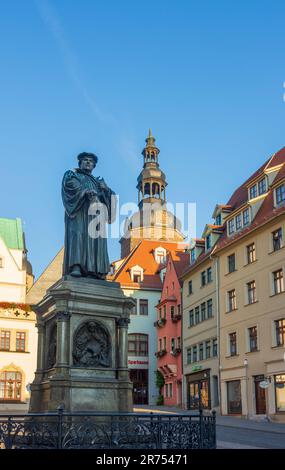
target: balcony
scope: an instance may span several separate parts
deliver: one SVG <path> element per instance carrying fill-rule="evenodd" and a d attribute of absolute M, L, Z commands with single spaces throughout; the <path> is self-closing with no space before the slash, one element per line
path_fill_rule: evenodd
<path fill-rule="evenodd" d="M 155 354 L 156 357 L 159 358 L 163 357 L 167 352 L 164 348 L 163 350 L 157 351 Z"/>
<path fill-rule="evenodd" d="M 176 357 L 181 353 L 181 348 L 177 348 L 173 349 L 170 353 L 172 355 Z"/>
<path fill-rule="evenodd" d="M 181 321 L 182 315 L 180 313 L 178 314 L 176 314 L 171 317 L 172 322 L 175 323 L 177 323 L 180 319 Z"/>
<path fill-rule="evenodd" d="M 154 326 L 157 327 L 162 327 L 164 326 L 166 322 L 166 318 L 160 318 L 160 319 L 155 322 L 154 321 Z"/>

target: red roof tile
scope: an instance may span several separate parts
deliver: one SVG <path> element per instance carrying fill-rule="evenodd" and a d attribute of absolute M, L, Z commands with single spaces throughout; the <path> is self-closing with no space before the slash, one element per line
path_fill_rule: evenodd
<path fill-rule="evenodd" d="M 172 254 L 176 252 L 183 252 L 187 246 L 186 244 L 157 241 L 143 240 L 138 243 L 120 267 L 116 273 L 112 276 L 112 280 L 118 282 L 123 286 L 138 287 L 145 289 L 155 289 L 162 290 L 162 284 L 159 272 L 161 265 L 156 262 L 153 252 L 154 249 L 160 246 L 166 249 L 170 253 Z M 130 274 L 130 269 L 137 265 L 144 269 L 143 280 L 141 283 L 133 283 Z M 176 253 L 177 258 L 180 259 Z"/>

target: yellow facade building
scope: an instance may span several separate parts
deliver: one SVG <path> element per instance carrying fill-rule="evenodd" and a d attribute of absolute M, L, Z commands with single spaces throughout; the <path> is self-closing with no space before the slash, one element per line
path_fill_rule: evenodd
<path fill-rule="evenodd" d="M 37 341 L 37 333 L 35 325 L 35 315 L 26 302 L 26 293 L 33 283 L 32 267 L 28 261 L 21 221 L 20 219 L 12 219 L 0 218 L 0 225 L 0 411 L 24 411 L 28 409 L 29 391 L 29 383 L 33 382 L 36 365 Z"/>
<path fill-rule="evenodd" d="M 183 275 L 183 326 L 185 407 L 215 408 L 214 403 L 209 399 L 217 388 L 219 393 L 220 410 L 223 415 L 236 415 L 257 419 L 268 418 L 272 420 L 285 421 L 285 288 L 284 284 L 285 266 L 285 147 L 266 161 L 251 177 L 234 192 L 226 205 L 217 205 L 213 213 L 214 224 L 206 226 L 202 240 L 195 240 L 190 255 L 191 263 Z M 204 321 L 207 298 L 212 298 L 212 317 Z M 209 342 L 216 340 L 214 354 Z M 212 281 L 208 282 L 208 269 L 212 271 Z M 208 341 L 208 357 L 205 358 L 205 345 Z M 208 380 L 207 393 L 204 386 Z M 218 386 L 214 383 L 218 378 Z"/>

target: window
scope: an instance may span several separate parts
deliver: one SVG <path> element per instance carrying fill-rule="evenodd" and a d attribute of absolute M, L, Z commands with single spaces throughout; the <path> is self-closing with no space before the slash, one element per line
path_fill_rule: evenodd
<path fill-rule="evenodd" d="M 4 260 L 1 256 L 0 258 L 0 268 L 3 268 L 4 266 Z"/>
<path fill-rule="evenodd" d="M 187 364 L 190 364 L 192 361 L 192 348 L 187 348 Z"/>
<path fill-rule="evenodd" d="M 211 247 L 211 234 L 210 234 L 206 236 L 206 250 L 209 250 Z"/>
<path fill-rule="evenodd" d="M 211 343 L 210 341 L 206 341 L 206 359 L 209 359 L 211 356 Z"/>
<path fill-rule="evenodd" d="M 166 305 L 164 305 L 163 310 L 163 316 L 165 320 L 166 318 Z"/>
<path fill-rule="evenodd" d="M 252 243 L 246 247 L 247 259 L 247 263 L 249 264 L 255 261 L 256 259 L 255 243 Z"/>
<path fill-rule="evenodd" d="M 207 320 L 206 319 L 206 304 L 204 301 L 201 305 L 201 321 Z"/>
<path fill-rule="evenodd" d="M 212 269 L 210 266 L 207 270 L 207 283 L 213 282 L 212 281 Z"/>
<path fill-rule="evenodd" d="M 134 356 L 148 356 L 148 335 L 140 334 L 129 334 L 128 337 L 128 351 L 129 355 Z"/>
<path fill-rule="evenodd" d="M 190 327 L 194 326 L 194 311 L 193 309 L 189 311 L 189 325 Z"/>
<path fill-rule="evenodd" d="M 277 206 L 285 201 L 285 184 L 282 184 L 282 185 L 276 188 L 276 200 Z"/>
<path fill-rule="evenodd" d="M 213 316 L 212 305 L 212 299 L 209 299 L 207 302 L 207 317 L 210 318 Z"/>
<path fill-rule="evenodd" d="M 174 286 L 175 288 L 174 283 L 174 282 L 172 282 L 172 289 L 174 292 Z"/>
<path fill-rule="evenodd" d="M 141 272 L 134 272 L 133 275 L 133 282 L 138 283 L 140 283 L 142 280 L 142 276 Z"/>
<path fill-rule="evenodd" d="M 197 346 L 193 346 L 192 350 L 193 354 L 193 362 L 197 362 Z"/>
<path fill-rule="evenodd" d="M 132 306 L 131 311 L 131 315 L 136 315 L 137 313 L 137 303 L 136 301 L 135 305 Z M 158 310 L 161 311 L 161 309 Z"/>
<path fill-rule="evenodd" d="M 204 343 L 200 343 L 199 346 L 199 359 L 201 362 L 204 358 Z"/>
<path fill-rule="evenodd" d="M 249 224 L 249 210 L 248 208 L 244 210 L 243 213 L 243 226 L 245 226 Z"/>
<path fill-rule="evenodd" d="M 181 304 L 178 304 L 177 307 L 177 315 L 181 315 Z"/>
<path fill-rule="evenodd" d="M 205 286 L 206 284 L 206 271 L 203 271 L 201 274 L 201 286 Z"/>
<path fill-rule="evenodd" d="M 236 297 L 236 293 L 235 289 L 231 289 L 233 290 L 228 291 L 228 311 L 232 311 L 237 309 Z"/>
<path fill-rule="evenodd" d="M 191 264 L 195 262 L 195 248 L 194 248 L 190 250 L 190 260 Z"/>
<path fill-rule="evenodd" d="M 181 337 L 179 337 L 181 336 L 177 337 L 177 348 L 180 349 L 181 349 Z"/>
<path fill-rule="evenodd" d="M 166 350 L 166 337 L 164 337 L 163 340 L 163 349 Z"/>
<path fill-rule="evenodd" d="M 262 180 L 258 182 L 258 189 L 259 195 L 264 194 L 266 191 L 266 180 L 264 177 Z"/>
<path fill-rule="evenodd" d="M 234 231 L 234 219 L 230 219 L 228 223 L 228 232 L 230 236 Z"/>
<path fill-rule="evenodd" d="M 25 350 L 26 336 L 25 332 L 17 332 L 16 335 L 16 351 L 20 352 L 24 352 Z"/>
<path fill-rule="evenodd" d="M 141 299 L 139 300 L 140 308 L 140 315 L 148 315 L 148 299 Z"/>
<path fill-rule="evenodd" d="M 0 400 L 10 400 L 21 401 L 22 376 L 20 372 L 5 371 L 0 374 Z"/>
<path fill-rule="evenodd" d="M 10 331 L 1 331 L 1 344 L 0 349 L 3 351 L 9 351 L 10 349 Z"/>
<path fill-rule="evenodd" d="M 250 281 L 252 282 L 247 283 L 247 288 L 248 304 L 252 304 L 252 303 L 256 302 L 256 286 L 255 281 Z"/>
<path fill-rule="evenodd" d="M 232 254 L 228 256 L 228 273 L 234 272 L 235 270 L 235 254 Z"/>
<path fill-rule="evenodd" d="M 195 308 L 195 324 L 198 324 L 200 321 L 200 317 L 199 312 L 200 314 L 199 310 L 199 306 Z"/>
<path fill-rule="evenodd" d="M 156 259 L 158 264 L 161 264 L 165 262 L 165 253 L 162 251 L 157 251 L 156 254 Z"/>
<path fill-rule="evenodd" d="M 173 352 L 175 349 L 175 338 L 171 338 L 171 351 Z"/>
<path fill-rule="evenodd" d="M 160 337 L 159 342 L 159 346 L 158 344 L 159 350 L 160 351 L 162 351 L 162 340 Z"/>
<path fill-rule="evenodd" d="M 284 346 L 285 344 L 285 319 L 280 319 L 275 321 L 276 340 L 276 345 L 279 346 Z"/>
<path fill-rule="evenodd" d="M 284 412 L 285 410 L 285 375 L 277 375 L 275 376 L 274 377 L 275 393 L 276 399 L 276 412 Z"/>
<path fill-rule="evenodd" d="M 235 217 L 236 225 L 236 230 L 240 230 L 242 227 L 242 215 L 241 213 L 239 214 Z"/>
<path fill-rule="evenodd" d="M 279 250 L 282 246 L 282 229 L 280 228 L 272 232 L 272 239 L 273 247 L 273 251 L 275 251 Z"/>
<path fill-rule="evenodd" d="M 217 339 L 213 339 L 212 343 L 213 351 L 213 357 L 217 357 L 218 355 L 218 346 Z"/>
<path fill-rule="evenodd" d="M 171 398 L 173 394 L 173 385 L 171 382 L 169 385 L 169 397 Z"/>
<path fill-rule="evenodd" d="M 257 197 L 257 186 L 256 184 L 250 187 L 250 199 L 252 199 L 256 197 Z"/>
<path fill-rule="evenodd" d="M 237 355 L 237 345 L 236 336 L 236 332 L 232 332 L 234 333 L 229 334 L 229 348 L 230 356 L 234 356 Z"/>
<path fill-rule="evenodd" d="M 252 352 L 256 351 L 258 350 L 257 337 L 257 327 L 255 326 L 248 329 L 249 341 L 249 351 Z"/>
<path fill-rule="evenodd" d="M 215 223 L 217 225 L 221 225 L 221 214 L 220 214 L 216 216 Z"/>
<path fill-rule="evenodd" d="M 274 294 L 278 294 L 284 291 L 284 286 L 283 271 L 284 270 L 280 269 L 274 272 L 273 273 L 273 282 Z"/>
<path fill-rule="evenodd" d="M 173 306 L 170 307 L 171 319 L 175 318 L 174 317 L 175 313 L 175 307 Z"/>
<path fill-rule="evenodd" d="M 192 280 L 188 282 L 188 293 L 190 296 L 193 292 L 193 289 Z"/>

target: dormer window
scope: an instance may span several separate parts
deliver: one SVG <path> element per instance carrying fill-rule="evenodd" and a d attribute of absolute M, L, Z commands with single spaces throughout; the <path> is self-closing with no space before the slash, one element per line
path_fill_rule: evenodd
<path fill-rule="evenodd" d="M 258 182 L 258 189 L 259 195 L 264 194 L 266 191 L 266 180 L 264 177 L 262 180 Z"/>
<path fill-rule="evenodd" d="M 190 250 L 190 260 L 191 264 L 195 262 L 195 248 L 194 248 Z"/>
<path fill-rule="evenodd" d="M 162 264 L 166 262 L 166 250 L 164 248 L 160 247 L 159 247 L 155 249 L 154 252 L 155 259 L 158 264 Z"/>
<path fill-rule="evenodd" d="M 142 269 L 139 265 L 135 266 L 130 269 L 130 273 L 132 282 L 137 283 L 139 283 L 143 281 L 143 267 Z"/>
<path fill-rule="evenodd" d="M 206 250 L 209 250 L 211 247 L 211 234 L 208 234 L 206 237 Z"/>
<path fill-rule="evenodd" d="M 228 223 L 228 230 L 230 236 L 235 230 L 234 219 L 230 219 Z"/>
<path fill-rule="evenodd" d="M 276 188 L 276 204 L 279 205 L 285 202 L 285 184 L 283 184 Z"/>
<path fill-rule="evenodd" d="M 257 197 L 257 186 L 256 184 L 250 187 L 250 199 L 255 199 L 253 198 Z"/>
<path fill-rule="evenodd" d="M 257 183 L 253 185 L 249 188 L 249 199 L 253 199 L 256 198 L 256 197 L 266 193 L 267 189 L 267 185 L 266 178 L 264 177 Z"/>
<path fill-rule="evenodd" d="M 243 225 L 245 226 L 249 224 L 249 210 L 248 208 L 244 210 L 243 213 Z"/>
<path fill-rule="evenodd" d="M 236 219 L 236 229 L 237 231 L 241 229 L 242 227 L 242 215 L 241 213 L 237 215 L 235 219 Z"/>
<path fill-rule="evenodd" d="M 217 225 L 221 225 L 221 214 L 220 214 L 216 216 L 215 223 Z"/>
<path fill-rule="evenodd" d="M 242 212 L 238 214 L 233 218 L 229 220 L 227 224 L 228 226 L 228 234 L 229 236 L 233 234 L 235 232 L 240 230 L 245 227 L 249 224 L 250 220 L 249 208 L 247 208 Z"/>

